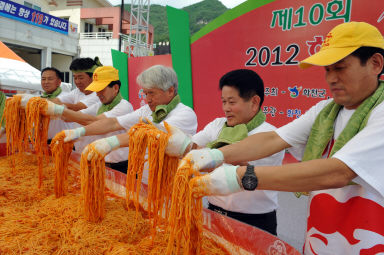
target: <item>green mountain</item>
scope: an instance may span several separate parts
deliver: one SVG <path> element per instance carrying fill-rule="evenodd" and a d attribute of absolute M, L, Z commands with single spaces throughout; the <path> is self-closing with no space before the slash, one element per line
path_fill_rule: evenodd
<path fill-rule="evenodd" d="M 189 15 L 190 26 L 190 30 L 191 36 L 198 31 L 208 23 L 228 10 L 219 0 L 205 0 L 198 3 L 182 8 L 182 10 L 186 11 Z M 149 23 L 154 26 L 154 44 L 162 41 L 169 41 L 169 35 L 167 19 L 166 12 L 166 7 L 160 5 L 154 4 L 150 6 L 150 12 Z M 125 4 L 125 10 L 130 11 L 131 4 Z"/>

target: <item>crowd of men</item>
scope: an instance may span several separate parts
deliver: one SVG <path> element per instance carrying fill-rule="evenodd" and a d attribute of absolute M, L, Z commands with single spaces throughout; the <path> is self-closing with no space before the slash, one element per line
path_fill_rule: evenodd
<path fill-rule="evenodd" d="M 319 52 L 300 62 L 300 67 L 321 66 L 325 69 L 325 79 L 333 98 L 320 101 L 299 118 L 288 124 L 277 128 L 267 122 L 265 114 L 261 111 L 264 98 L 264 84 L 260 74 L 248 69 L 237 69 L 224 74 L 218 82 L 225 117 L 214 119 L 197 133 L 197 117 L 193 110 L 182 103 L 178 94 L 178 83 L 175 71 L 171 68 L 160 65 L 153 66 L 142 72 L 137 78 L 137 83 L 143 90 L 146 97 L 146 104 L 135 111 L 129 102 L 121 97 L 118 71 L 114 67 L 100 65 L 99 61 L 88 58 L 75 59 L 70 66 L 77 88 L 66 94 L 60 90 L 61 76 L 56 68 L 42 69 L 41 82 L 44 92 L 41 97 L 47 99 L 48 107 L 46 114 L 52 117 L 49 130 L 49 139 L 64 129 L 66 142 L 75 141 L 75 150 L 79 152 L 85 151 L 91 142 L 105 158 L 106 166 L 122 172 L 127 172 L 129 136 L 126 131 L 144 117 L 159 125 L 166 121 L 171 127 L 171 135 L 166 150 L 166 154 L 192 160 L 195 170 L 208 172 L 200 181 L 209 188 L 208 208 L 276 235 L 277 191 L 310 192 L 306 238 L 303 253 L 308 254 L 373 254 L 384 252 L 384 225 L 381 218 L 384 214 L 384 140 L 381 136 L 384 130 L 384 83 L 378 79 L 383 72 L 384 60 L 384 38 L 375 26 L 362 22 L 351 22 L 338 25 L 329 32 Z M 285 149 L 292 151 L 299 163 L 282 165 Z M 145 165 L 144 183 L 146 182 L 148 165 Z M 31 96 L 23 95 L 23 102 L 27 102 Z"/>

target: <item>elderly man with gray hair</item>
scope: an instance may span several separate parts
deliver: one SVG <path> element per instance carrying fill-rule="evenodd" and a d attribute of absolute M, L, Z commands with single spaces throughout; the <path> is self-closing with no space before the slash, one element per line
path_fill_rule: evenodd
<path fill-rule="evenodd" d="M 71 141 L 79 138 L 83 136 L 98 135 L 120 130 L 129 130 L 135 124 L 139 122 L 141 118 L 147 118 L 157 124 L 162 125 L 164 120 L 173 127 L 181 129 L 184 133 L 192 135 L 196 133 L 197 125 L 197 118 L 195 112 L 189 107 L 180 102 L 180 98 L 177 92 L 178 84 L 176 73 L 172 68 L 160 65 L 155 65 L 142 72 L 137 78 L 137 82 L 142 89 L 146 97 L 146 104 L 135 111 L 125 115 L 114 118 L 107 118 L 96 121 L 89 125 L 70 130 L 65 130 L 65 142 Z M 127 147 L 129 144 L 129 138 L 128 134 L 122 134 L 117 136 L 113 136 L 97 140 L 93 143 L 100 154 L 104 155 L 115 149 L 122 147 Z"/>

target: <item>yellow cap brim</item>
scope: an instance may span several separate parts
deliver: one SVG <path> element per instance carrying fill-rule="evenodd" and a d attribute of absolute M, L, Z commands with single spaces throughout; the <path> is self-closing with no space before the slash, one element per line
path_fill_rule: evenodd
<path fill-rule="evenodd" d="M 98 92 L 102 90 L 106 87 L 112 82 L 110 81 L 93 81 L 89 86 L 85 88 L 85 90 L 94 91 L 94 92 Z"/>
<path fill-rule="evenodd" d="M 331 65 L 341 60 L 346 57 L 359 48 L 359 46 L 355 47 L 337 48 L 330 48 L 323 50 L 321 50 L 315 54 L 305 59 L 299 63 L 299 67 L 303 69 L 310 67 L 314 65 L 319 66 L 326 66 Z"/>

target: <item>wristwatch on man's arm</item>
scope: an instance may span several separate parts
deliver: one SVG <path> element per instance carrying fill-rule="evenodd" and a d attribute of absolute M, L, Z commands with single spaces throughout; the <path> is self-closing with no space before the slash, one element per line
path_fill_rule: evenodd
<path fill-rule="evenodd" d="M 248 164 L 246 168 L 246 171 L 244 175 L 241 180 L 241 183 L 245 191 L 246 190 L 252 191 L 256 189 L 258 185 L 258 179 L 254 171 L 254 166 Z"/>

